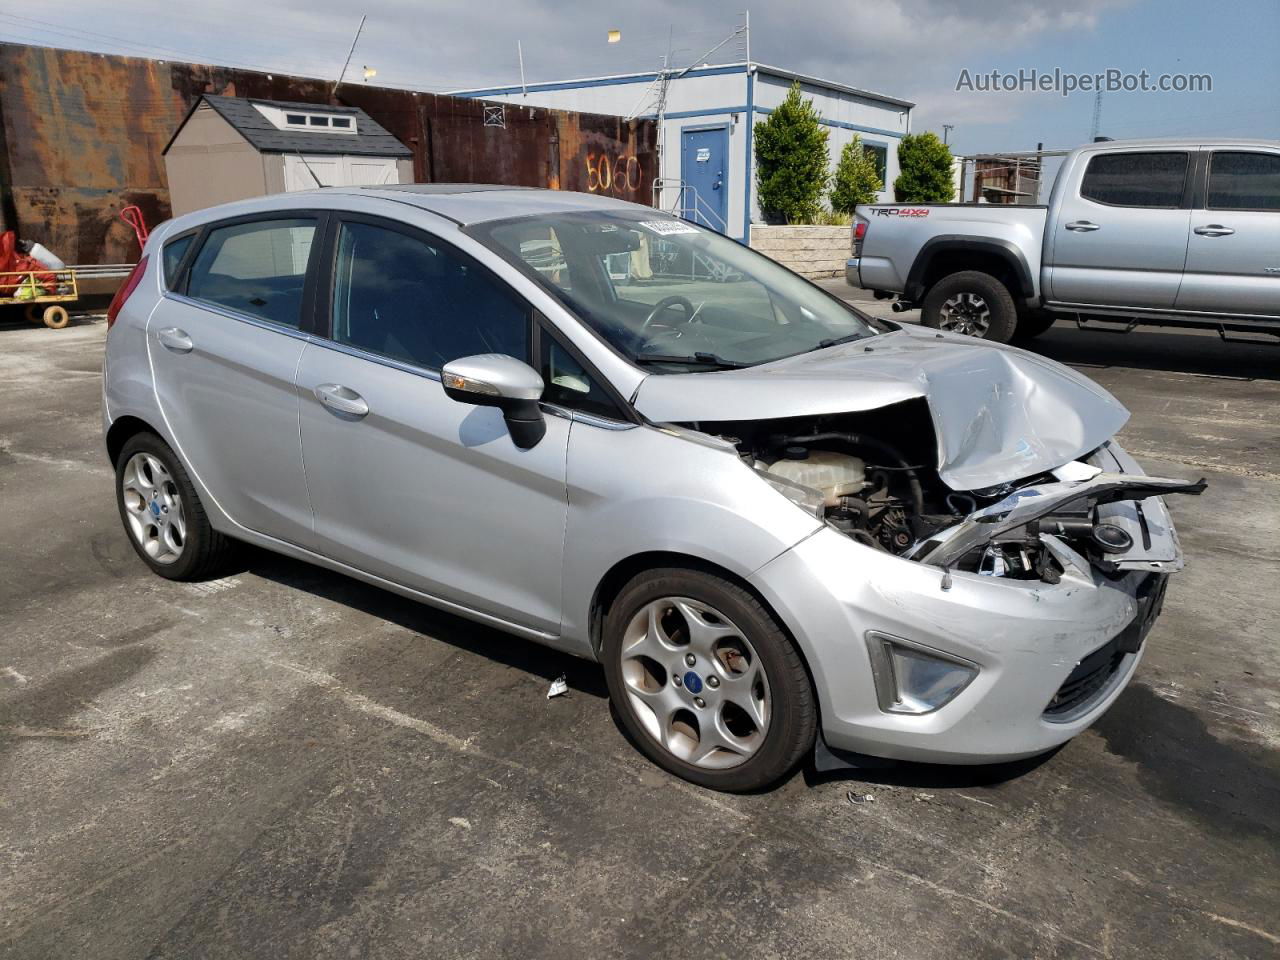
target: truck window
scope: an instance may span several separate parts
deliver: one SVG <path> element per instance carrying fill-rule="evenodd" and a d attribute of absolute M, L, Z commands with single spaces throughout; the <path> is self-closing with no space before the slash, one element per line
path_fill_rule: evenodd
<path fill-rule="evenodd" d="M 1212 209 L 1235 210 L 1280 210 L 1280 154 L 1217 151 L 1212 155 L 1208 187 L 1207 208 Z"/>
<path fill-rule="evenodd" d="M 1134 153 L 1097 154 L 1088 162 L 1079 193 L 1083 198 L 1110 205 L 1135 207 L 1177 208 L 1181 205 L 1189 160 L 1187 152 Z"/>

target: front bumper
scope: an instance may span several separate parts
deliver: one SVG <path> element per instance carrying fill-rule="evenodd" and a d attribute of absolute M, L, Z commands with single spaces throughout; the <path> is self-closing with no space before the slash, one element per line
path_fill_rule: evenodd
<path fill-rule="evenodd" d="M 1181 554 L 1162 502 L 1146 500 L 1148 519 L 1158 513 L 1162 525 L 1151 524 L 1157 549 L 1171 545 L 1172 553 L 1108 577 L 1085 561 L 1069 565 L 1059 584 L 980 576 L 893 557 L 858 544 L 831 528 L 824 528 L 757 571 L 751 580 L 789 626 L 808 661 L 817 688 L 824 738 L 832 748 L 901 760 L 963 764 L 986 763 L 1023 758 L 1047 751 L 1075 736 L 1101 716 L 1130 681 L 1145 648 L 1134 643 L 1136 629 L 1144 633 L 1158 612 L 1163 577 L 1181 565 Z M 954 699 L 928 714 L 890 713 L 881 708 L 866 639 L 869 632 L 896 637 L 976 665 L 979 673 Z M 1062 690 L 1078 691 L 1091 665 L 1103 663 L 1106 670 L 1094 675 L 1085 696 L 1069 710 L 1049 709 Z M 1136 474 L 1142 471 L 1116 447 L 1118 458 Z"/>
<path fill-rule="evenodd" d="M 846 260 L 845 271 L 845 277 L 848 284 L 859 289 L 862 285 L 860 275 L 860 258 L 852 257 Z"/>

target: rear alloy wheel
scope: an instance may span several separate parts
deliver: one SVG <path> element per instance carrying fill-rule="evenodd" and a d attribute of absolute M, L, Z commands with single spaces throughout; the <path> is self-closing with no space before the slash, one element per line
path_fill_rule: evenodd
<path fill-rule="evenodd" d="M 750 593 L 718 577 L 697 571 L 668 569 L 638 576 L 622 590 L 606 621 L 603 653 L 610 692 L 625 726 L 647 756 L 671 772 L 703 786 L 732 791 L 751 790 L 771 784 L 789 772 L 812 746 L 816 727 L 816 710 L 808 677 L 794 647 L 770 615 Z"/>
<path fill-rule="evenodd" d="M 926 326 L 1002 343 L 1008 342 L 1014 333 L 1017 320 L 1016 308 L 1007 288 L 995 277 L 980 271 L 962 271 L 947 276 L 934 285 L 925 298 L 922 311 L 922 321 Z"/>
<path fill-rule="evenodd" d="M 199 580 L 214 575 L 223 567 L 233 546 L 233 541 L 213 529 L 186 471 L 171 449 L 156 434 L 139 433 L 126 442 L 117 460 L 116 483 L 118 507 L 122 522 L 136 552 L 156 574 L 172 580 Z"/>

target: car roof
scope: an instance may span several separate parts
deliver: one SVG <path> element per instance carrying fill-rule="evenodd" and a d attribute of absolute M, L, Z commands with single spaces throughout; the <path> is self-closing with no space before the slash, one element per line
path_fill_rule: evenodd
<path fill-rule="evenodd" d="M 532 215 L 597 211 L 646 211 L 660 216 L 663 212 L 651 207 L 597 194 L 529 187 L 482 184 L 433 183 L 386 185 L 367 187 L 342 187 L 324 188 L 324 192 L 380 197 L 416 206 L 464 225 Z"/>

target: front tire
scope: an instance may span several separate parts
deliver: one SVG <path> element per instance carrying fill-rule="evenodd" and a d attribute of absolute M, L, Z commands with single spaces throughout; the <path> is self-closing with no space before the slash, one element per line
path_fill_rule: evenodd
<path fill-rule="evenodd" d="M 925 297 L 922 310 L 922 323 L 927 326 L 1006 344 L 1013 336 L 1017 323 L 1017 311 L 1011 295 L 1003 283 L 992 275 L 979 271 L 961 271 L 944 277 L 933 286 Z"/>
<path fill-rule="evenodd" d="M 139 557 L 157 574 L 170 580 L 187 581 L 206 579 L 219 573 L 226 565 L 233 550 L 234 542 L 211 527 L 203 506 L 184 466 L 165 442 L 154 433 L 144 432 L 131 437 L 124 445 L 116 462 L 116 488 L 118 508 L 126 533 Z"/>
<path fill-rule="evenodd" d="M 813 689 L 799 653 L 775 619 L 750 592 L 716 575 L 688 569 L 666 568 L 645 572 L 632 579 L 620 592 L 605 621 L 602 654 L 610 696 L 628 733 L 646 756 L 664 769 L 695 784 L 722 791 L 743 792 L 769 786 L 788 774 L 813 747 L 817 726 L 817 709 Z"/>

